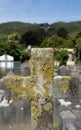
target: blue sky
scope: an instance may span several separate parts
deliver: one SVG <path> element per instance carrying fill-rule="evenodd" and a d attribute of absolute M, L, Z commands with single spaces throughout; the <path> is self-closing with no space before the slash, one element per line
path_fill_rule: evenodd
<path fill-rule="evenodd" d="M 10 21 L 19 21 L 29 23 L 27 22 L 32 23 L 46 23 L 46 22 L 50 24 L 56 22 L 62 21 L 66 22 L 75 21 L 81 21 L 81 0 L 0 0 L 0 23 L 2 23 Z"/>

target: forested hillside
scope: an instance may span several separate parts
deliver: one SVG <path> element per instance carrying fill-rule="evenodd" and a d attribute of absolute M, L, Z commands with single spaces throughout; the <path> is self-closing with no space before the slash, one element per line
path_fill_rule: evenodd
<path fill-rule="evenodd" d="M 81 31 L 81 21 L 76 21 L 78 22 L 71 22 L 67 23 L 63 22 L 59 22 L 51 24 L 51 27 L 55 28 L 57 30 L 62 27 L 66 29 L 68 32 L 70 37 L 74 36 L 79 32 Z"/>
<path fill-rule="evenodd" d="M 76 21 L 78 22 L 71 22 L 67 23 L 63 22 L 59 22 L 51 24 L 45 23 L 35 24 L 37 23 L 31 24 L 32 23 L 14 22 L 9 22 L 0 24 L 0 55 L 7 53 L 13 56 L 14 56 L 15 60 L 21 60 L 22 62 L 31 56 L 27 52 L 23 51 L 30 45 L 33 47 L 45 47 L 62 48 L 74 48 L 77 59 L 81 60 L 81 21 Z"/>
<path fill-rule="evenodd" d="M 81 31 L 81 21 L 77 21 L 79 22 L 71 22 L 67 23 L 63 22 L 59 22 L 51 24 L 50 25 L 46 23 L 44 24 L 45 23 L 39 24 L 33 24 L 29 23 L 17 22 L 9 22 L 0 24 L 0 35 L 3 34 L 1 35 L 9 34 L 13 32 L 17 32 L 21 34 L 25 33 L 26 31 L 33 30 L 37 28 L 41 28 L 40 27 L 44 29 L 48 28 L 46 29 L 50 28 L 48 27 L 55 29 L 56 32 L 58 29 L 63 27 L 64 28 L 68 31 L 69 35 L 71 33 L 75 34 Z"/>
<path fill-rule="evenodd" d="M 37 24 L 33 24 L 20 22 L 7 22 L 9 23 L 4 23 L 0 24 L 0 33 L 4 34 L 8 34 L 14 32 L 14 31 L 17 32 L 21 33 L 21 34 L 25 32 L 26 31 L 36 28 L 38 25 Z"/>

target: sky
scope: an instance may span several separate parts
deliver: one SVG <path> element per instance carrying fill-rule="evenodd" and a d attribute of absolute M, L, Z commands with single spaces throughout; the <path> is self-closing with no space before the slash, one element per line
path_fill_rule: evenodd
<path fill-rule="evenodd" d="M 52 24 L 52 23 L 61 21 L 66 22 L 77 21 L 81 21 L 81 0 L 0 0 L 0 23 L 3 23 L 13 21 L 17 21 L 29 23 L 47 23 Z"/>

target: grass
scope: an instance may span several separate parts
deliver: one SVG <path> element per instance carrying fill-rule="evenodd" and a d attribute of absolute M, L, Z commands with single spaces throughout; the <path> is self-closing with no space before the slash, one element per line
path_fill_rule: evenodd
<path fill-rule="evenodd" d="M 55 125 L 53 129 L 54 130 L 59 130 L 59 126 L 57 125 Z"/>

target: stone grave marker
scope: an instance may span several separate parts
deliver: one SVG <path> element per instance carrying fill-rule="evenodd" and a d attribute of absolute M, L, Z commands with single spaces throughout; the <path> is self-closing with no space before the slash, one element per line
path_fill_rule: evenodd
<path fill-rule="evenodd" d="M 72 112 L 70 111 L 62 111 L 60 114 L 60 123 L 59 127 L 60 125 L 60 130 L 66 130 L 65 127 L 67 123 L 73 123 L 76 119 L 76 118 Z"/>
<path fill-rule="evenodd" d="M 70 123 L 68 124 L 66 124 L 65 129 L 66 130 L 77 130 L 74 125 L 75 124 Z"/>
<path fill-rule="evenodd" d="M 31 76 L 26 77 L 22 76 L 10 76 L 5 79 L 5 83 L 7 87 L 11 90 L 12 96 L 12 98 L 16 100 L 19 99 L 27 99 L 31 100 L 31 117 L 32 129 L 37 130 L 51 130 L 53 127 L 53 106 L 52 89 L 53 85 L 54 63 L 54 53 L 52 48 L 35 48 L 31 50 Z"/>

